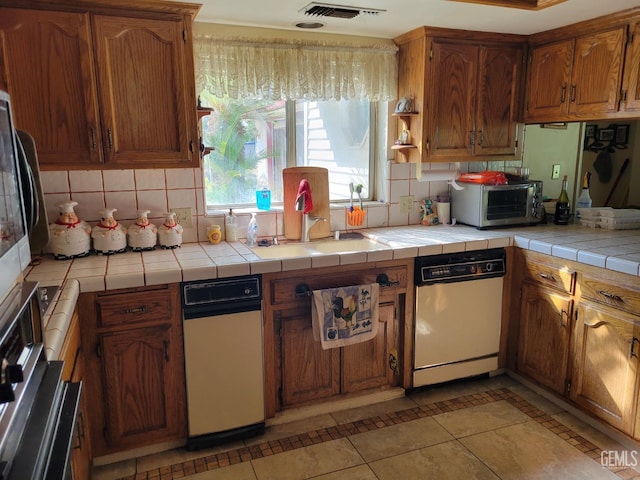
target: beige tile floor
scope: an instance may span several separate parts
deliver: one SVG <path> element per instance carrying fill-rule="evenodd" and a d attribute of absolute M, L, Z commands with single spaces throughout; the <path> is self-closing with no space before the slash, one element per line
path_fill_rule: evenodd
<path fill-rule="evenodd" d="M 435 479 L 528 480 L 573 479 L 577 480 L 640 479 L 640 467 L 632 468 L 635 459 L 640 457 L 633 444 L 624 446 L 507 376 L 471 380 L 418 390 L 403 398 L 269 427 L 264 435 L 253 439 L 195 452 L 178 449 L 96 468 L 92 480 L 170 480 L 181 478 L 188 480 L 289 480 L 307 479 L 330 480 L 415 480 Z M 607 453 L 612 450 L 618 452 L 618 461 L 602 466 L 602 460 L 617 458 Z"/>

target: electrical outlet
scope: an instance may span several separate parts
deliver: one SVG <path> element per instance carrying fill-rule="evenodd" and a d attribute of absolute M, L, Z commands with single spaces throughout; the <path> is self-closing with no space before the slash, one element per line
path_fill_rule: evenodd
<path fill-rule="evenodd" d="M 552 170 L 552 179 L 559 179 L 560 177 L 560 165 L 558 164 L 554 164 Z"/>
<path fill-rule="evenodd" d="M 177 221 L 182 227 L 187 228 L 193 228 L 192 211 L 192 207 L 184 207 L 182 208 L 171 208 L 171 212 L 176 214 Z"/>
<path fill-rule="evenodd" d="M 412 211 L 413 207 L 414 200 L 414 196 L 410 195 L 406 196 L 401 196 L 400 199 L 400 211 L 403 213 L 409 213 Z"/>

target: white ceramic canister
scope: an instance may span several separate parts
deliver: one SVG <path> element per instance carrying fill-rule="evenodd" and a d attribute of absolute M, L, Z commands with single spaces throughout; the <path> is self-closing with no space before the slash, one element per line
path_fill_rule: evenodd
<path fill-rule="evenodd" d="M 176 248 L 181 246 L 182 242 L 183 227 L 176 221 L 176 214 L 172 212 L 167 212 L 165 215 L 165 221 L 158 229 L 158 241 L 162 248 Z"/>
<path fill-rule="evenodd" d="M 73 208 L 79 204 L 74 201 L 67 201 L 57 205 L 60 211 L 58 219 L 53 223 L 49 224 L 50 240 L 50 248 L 54 258 L 60 260 L 84 257 L 90 253 L 91 245 L 91 228 L 89 224 L 79 219 Z"/>
<path fill-rule="evenodd" d="M 148 220 L 149 210 L 138 210 L 137 215 L 137 219 L 135 223 L 128 227 L 127 232 L 127 239 L 129 247 L 134 251 L 143 251 L 155 249 L 157 242 L 157 236 L 158 228 Z"/>
<path fill-rule="evenodd" d="M 97 254 L 108 255 L 125 252 L 127 244 L 126 233 L 126 228 L 117 222 L 113 215 L 117 209 L 106 208 L 99 211 L 101 218 L 100 222 L 93 227 L 91 234 L 93 241 L 93 247 Z"/>

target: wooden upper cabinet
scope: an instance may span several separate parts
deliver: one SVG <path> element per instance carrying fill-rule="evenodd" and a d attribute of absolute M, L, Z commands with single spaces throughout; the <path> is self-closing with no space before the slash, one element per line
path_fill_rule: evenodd
<path fill-rule="evenodd" d="M 102 153 L 98 115 L 98 104 L 95 85 L 89 14 L 18 9 L 0 9 L 0 87 L 11 94 L 16 127 L 27 131 L 35 138 L 41 167 L 72 165 L 84 167 L 102 162 Z"/>
<path fill-rule="evenodd" d="M 31 133 L 36 142 L 41 166 L 44 170 L 98 168 L 152 168 L 197 166 L 199 162 L 196 105 L 191 37 L 191 21 L 197 10 L 197 5 L 150 1 L 130 8 L 122 2 L 79 2 L 60 0 L 54 4 L 37 0 L 24 0 L 24 4 L 33 8 L 0 8 L 0 87 L 10 92 L 17 127 Z"/>
<path fill-rule="evenodd" d="M 626 35 L 626 28 L 621 27 L 610 30 L 576 38 L 569 102 L 569 113 L 579 117 L 617 112 L 620 92 Z"/>
<path fill-rule="evenodd" d="M 573 56 L 573 41 L 562 41 L 532 48 L 530 55 L 529 80 L 527 94 L 527 119 L 533 119 L 539 117 L 545 117 L 556 118 L 566 114 L 569 82 L 571 78 L 571 64 Z"/>
<path fill-rule="evenodd" d="M 103 107 L 103 138 L 107 163 L 125 167 L 141 163 L 171 164 L 177 161 L 188 164 L 197 153 L 191 134 L 191 122 L 195 117 L 195 102 L 187 93 L 185 73 L 185 54 L 182 21 L 114 17 L 108 16 L 93 16 L 93 22 L 100 102 Z"/>
<path fill-rule="evenodd" d="M 627 46 L 625 61 L 623 85 L 623 101 L 620 108 L 624 112 L 634 112 L 637 116 L 640 112 L 640 18 L 630 23 L 629 30 L 629 42 Z"/>
<path fill-rule="evenodd" d="M 473 155 L 472 145 L 474 130 L 474 117 L 476 101 L 476 83 L 478 63 L 478 47 L 474 45 L 453 43 L 444 41 L 434 41 L 432 45 L 432 87 L 431 92 L 432 118 L 428 120 L 430 144 L 430 158 L 458 158 Z"/>
<path fill-rule="evenodd" d="M 610 29 L 573 38 L 532 47 L 530 55 L 529 76 L 527 95 L 526 121 L 556 121 L 607 118 L 605 116 L 618 113 L 626 36 L 626 26 L 618 26 Z"/>
<path fill-rule="evenodd" d="M 422 27 L 394 39 L 399 47 L 399 97 L 411 97 L 418 115 L 411 118 L 412 139 L 418 149 L 402 154 L 412 162 L 431 162 L 472 161 L 484 156 L 503 159 L 518 159 L 520 152 L 518 139 L 521 134 L 518 121 L 521 113 L 522 75 L 527 37 Z"/>
<path fill-rule="evenodd" d="M 479 66 L 477 104 L 475 127 L 476 131 L 474 152 L 478 155 L 519 156 L 519 149 L 522 143 L 519 138 L 522 132 L 518 122 L 521 111 L 522 76 L 524 55 L 524 48 L 520 45 L 506 46 L 482 46 L 479 50 Z"/>

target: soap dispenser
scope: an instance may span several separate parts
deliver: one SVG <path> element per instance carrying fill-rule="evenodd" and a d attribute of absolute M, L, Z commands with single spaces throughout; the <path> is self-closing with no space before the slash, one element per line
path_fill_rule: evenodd
<path fill-rule="evenodd" d="M 257 223 L 256 214 L 252 212 L 251 217 L 248 225 L 247 234 L 247 246 L 252 247 L 257 246 L 257 231 L 258 227 Z"/>

